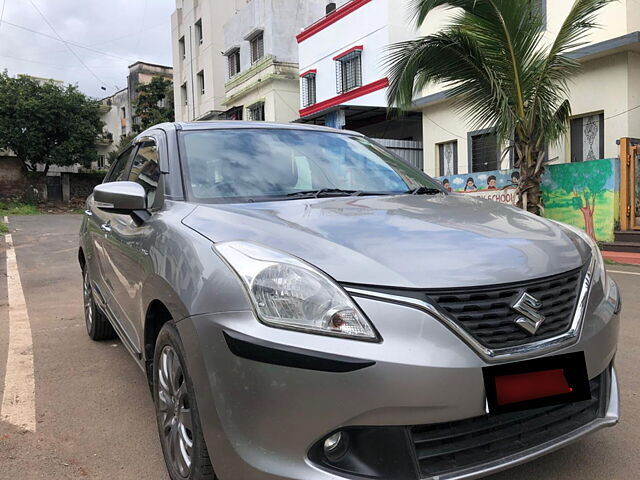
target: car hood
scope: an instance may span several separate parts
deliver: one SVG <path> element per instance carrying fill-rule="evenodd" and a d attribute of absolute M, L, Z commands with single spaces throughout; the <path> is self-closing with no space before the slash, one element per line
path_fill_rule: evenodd
<path fill-rule="evenodd" d="M 357 284 L 417 288 L 440 288 L 500 284 L 556 274 L 584 265 L 589 255 L 589 247 L 573 233 L 556 224 L 513 207 L 463 195 L 348 197 L 236 204 L 199 205 L 182 222 L 215 242 L 242 240 L 255 242 L 287 252 L 303 259 L 324 271 L 340 282 Z"/>

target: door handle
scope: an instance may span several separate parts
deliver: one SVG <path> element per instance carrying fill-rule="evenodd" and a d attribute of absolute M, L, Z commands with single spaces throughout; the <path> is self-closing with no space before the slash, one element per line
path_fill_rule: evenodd
<path fill-rule="evenodd" d="M 84 214 L 88 216 L 92 216 L 94 214 L 91 212 L 92 211 L 88 209 L 84 211 Z"/>
<path fill-rule="evenodd" d="M 105 223 L 100 225 L 100 229 L 108 233 L 112 231 L 112 229 L 109 222 Z"/>

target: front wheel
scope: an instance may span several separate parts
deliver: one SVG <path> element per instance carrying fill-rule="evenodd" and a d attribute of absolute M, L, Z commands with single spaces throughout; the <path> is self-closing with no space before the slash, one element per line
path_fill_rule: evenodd
<path fill-rule="evenodd" d="M 166 322 L 158 336 L 155 347 L 153 377 L 153 389 L 158 427 L 163 454 L 171 480 L 216 480 L 203 436 L 191 378 L 187 372 L 183 349 L 178 333 L 172 322 Z"/>

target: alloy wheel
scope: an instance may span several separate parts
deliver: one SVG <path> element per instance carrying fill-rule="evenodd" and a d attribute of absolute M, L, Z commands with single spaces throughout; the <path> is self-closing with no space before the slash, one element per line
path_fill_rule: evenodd
<path fill-rule="evenodd" d="M 85 269 L 83 280 L 83 297 L 85 320 L 87 331 L 90 332 L 93 324 L 94 318 L 93 299 L 91 287 L 89 278 L 88 269 Z"/>
<path fill-rule="evenodd" d="M 191 471 L 193 448 L 193 440 L 192 421 L 189 398 L 183 369 L 179 358 L 173 347 L 165 345 L 159 357 L 157 390 L 158 398 L 158 414 L 161 427 L 161 439 L 164 444 L 166 455 L 177 473 L 183 478 L 187 478 Z"/>

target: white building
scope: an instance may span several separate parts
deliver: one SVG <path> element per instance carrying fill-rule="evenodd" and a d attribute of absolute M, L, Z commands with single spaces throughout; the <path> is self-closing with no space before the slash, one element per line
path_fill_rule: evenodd
<path fill-rule="evenodd" d="M 215 118 L 226 109 L 222 103 L 225 99 L 224 86 L 225 81 L 224 36 L 224 24 L 252 0 L 176 0 L 176 9 L 171 18 L 172 28 L 172 40 L 174 71 L 174 92 L 176 121 L 189 121 Z"/>
<path fill-rule="evenodd" d="M 310 25 L 297 35 L 301 83 L 301 98 L 300 121 L 359 131 L 372 137 L 403 140 L 422 140 L 422 125 L 420 113 L 410 114 L 401 119 L 389 117 L 386 98 L 388 82 L 384 60 L 389 44 L 414 38 L 418 33 L 408 25 L 410 0 L 345 0 L 328 6 L 326 15 Z"/>
<path fill-rule="evenodd" d="M 299 89 L 298 66 L 298 54 L 295 36 L 300 30 L 324 13 L 326 0 L 252 0 L 224 24 L 225 83 L 224 88 L 225 93 L 223 118 L 278 122 L 289 122 L 298 118 Z"/>
<path fill-rule="evenodd" d="M 100 107 L 101 119 L 104 123 L 103 132 L 97 141 L 98 155 L 99 159 L 96 167 L 101 169 L 107 166 L 107 154 L 114 150 L 121 138 L 132 133 L 135 125 L 139 120 L 135 113 L 134 105 L 138 95 L 137 90 L 138 86 L 148 84 L 156 75 L 172 80 L 172 67 L 138 61 L 128 67 L 129 71 L 127 78 L 127 87 L 108 97 L 102 99 Z"/>
<path fill-rule="evenodd" d="M 573 115 L 570 132 L 558 147 L 549 148 L 548 154 L 553 163 L 557 163 L 617 157 L 619 153 L 616 141 L 622 137 L 640 137 L 640 38 L 640 6 L 636 0 L 621 0 L 605 7 L 599 14 L 598 20 L 602 27 L 593 31 L 587 38 L 588 44 L 571 54 L 583 64 L 582 72 L 570 82 L 570 99 Z M 469 125 L 465 118 L 456 112 L 447 96 L 447 90 L 439 84 L 428 88 L 415 103 L 423 112 L 424 167 L 428 174 L 440 176 L 510 168 L 513 164 L 510 155 L 502 157 L 503 145 L 498 145 L 491 124 L 480 130 Z M 547 41 L 553 40 L 574 1 L 536 0 L 542 7 L 546 17 Z M 452 11 L 436 10 L 429 15 L 420 33 L 425 35 L 435 32 L 445 24 Z"/>

